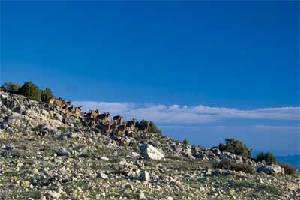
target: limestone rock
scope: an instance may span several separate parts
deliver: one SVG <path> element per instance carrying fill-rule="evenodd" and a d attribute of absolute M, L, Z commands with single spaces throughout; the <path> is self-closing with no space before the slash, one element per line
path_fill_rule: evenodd
<path fill-rule="evenodd" d="M 142 144 L 140 147 L 141 154 L 144 159 L 159 160 L 160 160 L 164 158 L 164 154 L 163 153 L 160 149 L 156 148 L 151 145 L 147 144 Z"/>
<path fill-rule="evenodd" d="M 144 170 L 140 172 L 140 177 L 138 178 L 142 181 L 145 181 L 146 182 L 150 181 L 150 177 L 149 172 L 147 172 Z"/>
<path fill-rule="evenodd" d="M 98 173 L 97 177 L 104 179 L 107 179 L 108 177 L 105 173 L 101 172 L 99 173 Z"/>

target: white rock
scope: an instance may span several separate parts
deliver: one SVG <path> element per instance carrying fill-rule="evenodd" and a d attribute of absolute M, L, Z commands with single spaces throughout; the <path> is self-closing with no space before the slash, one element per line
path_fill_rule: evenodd
<path fill-rule="evenodd" d="M 99 177 L 103 179 L 107 179 L 108 177 L 105 173 L 101 172 L 98 174 L 98 178 Z"/>
<path fill-rule="evenodd" d="M 134 152 L 133 152 L 130 154 L 134 157 L 138 157 L 140 155 L 138 153 Z"/>
<path fill-rule="evenodd" d="M 109 159 L 110 158 L 104 157 L 100 157 L 101 160 L 108 161 Z"/>
<path fill-rule="evenodd" d="M 140 177 L 138 178 L 142 181 L 143 181 L 147 182 L 150 181 L 150 177 L 149 172 L 147 172 L 143 170 L 143 171 L 140 172 Z"/>
<path fill-rule="evenodd" d="M 165 157 L 164 156 L 163 152 L 161 150 L 156 148 L 151 145 L 147 144 L 142 144 L 140 147 L 141 154 L 144 159 L 159 160 L 160 160 Z"/>

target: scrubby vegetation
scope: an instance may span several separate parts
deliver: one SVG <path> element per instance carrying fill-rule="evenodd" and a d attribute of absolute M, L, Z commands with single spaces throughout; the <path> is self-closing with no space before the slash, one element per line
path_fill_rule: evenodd
<path fill-rule="evenodd" d="M 161 131 L 156 125 L 153 121 L 150 121 L 149 127 L 149 131 L 155 133 L 161 133 Z"/>
<path fill-rule="evenodd" d="M 47 104 L 50 100 L 50 99 L 54 97 L 52 92 L 51 89 L 47 88 L 46 89 L 41 91 L 41 101 L 43 102 L 47 102 Z"/>
<path fill-rule="evenodd" d="M 183 146 L 186 147 L 189 145 L 189 141 L 186 139 L 184 139 L 183 142 Z"/>
<path fill-rule="evenodd" d="M 44 90 L 40 89 L 38 86 L 33 83 L 29 81 L 27 82 L 25 82 L 21 87 L 20 85 L 16 83 L 8 82 L 4 83 L 1 87 L 1 89 L 7 92 L 14 94 L 19 94 L 29 98 L 33 100 L 41 101 L 47 103 L 48 103 L 50 99 L 54 97 L 53 93 L 52 93 L 51 89 L 47 88 Z"/>
<path fill-rule="evenodd" d="M 240 141 L 235 139 L 225 139 L 225 144 L 219 144 L 218 148 L 222 151 L 226 151 L 232 153 L 243 156 L 244 157 L 250 158 L 251 156 L 251 150 L 244 144 Z"/>
<path fill-rule="evenodd" d="M 137 126 L 139 130 L 145 130 L 143 131 L 147 130 L 148 132 L 155 133 L 161 133 L 161 130 L 159 129 L 158 128 L 155 124 L 154 122 L 145 120 L 141 120 L 141 121 L 137 123 Z"/>
<path fill-rule="evenodd" d="M 214 164 L 214 168 L 223 169 L 231 170 L 239 172 L 240 171 L 247 173 L 252 174 L 255 172 L 254 168 L 250 165 L 249 165 L 242 163 L 236 163 L 229 160 L 221 160 L 223 161 Z"/>
<path fill-rule="evenodd" d="M 255 160 L 257 161 L 255 162 L 263 162 L 263 161 L 267 164 L 269 165 L 277 163 L 276 157 L 270 152 L 265 153 L 263 152 L 262 152 L 258 154 Z M 292 175 L 296 173 L 296 169 L 293 167 L 287 164 L 283 164 L 279 163 L 279 164 L 283 169 L 284 167 L 284 173 L 290 175 Z"/>
<path fill-rule="evenodd" d="M 15 83 L 9 82 L 4 83 L 1 87 L 1 89 L 5 91 L 10 93 L 17 94 L 20 88 L 20 85 L 19 85 Z"/>
<path fill-rule="evenodd" d="M 271 153 L 269 152 L 267 153 L 262 152 L 258 154 L 256 158 L 256 161 L 259 162 L 265 161 L 268 165 L 276 163 L 276 159 L 275 156 Z"/>
<path fill-rule="evenodd" d="M 296 173 L 296 169 L 293 167 L 287 164 L 280 164 L 281 167 L 285 169 L 284 170 L 285 174 L 292 175 L 294 175 Z"/>
<path fill-rule="evenodd" d="M 23 86 L 19 89 L 18 93 L 31 99 L 34 100 L 40 101 L 41 99 L 41 90 L 37 87 L 39 86 L 37 86 L 31 82 L 25 82 Z"/>

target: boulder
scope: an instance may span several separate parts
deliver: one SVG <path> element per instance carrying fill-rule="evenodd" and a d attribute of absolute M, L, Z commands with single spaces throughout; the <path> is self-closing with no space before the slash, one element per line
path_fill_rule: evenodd
<path fill-rule="evenodd" d="M 159 149 L 156 148 L 151 145 L 147 144 L 142 144 L 140 147 L 140 151 L 143 158 L 145 159 L 158 160 L 162 160 L 160 159 L 164 158 L 164 156 L 163 152 Z"/>

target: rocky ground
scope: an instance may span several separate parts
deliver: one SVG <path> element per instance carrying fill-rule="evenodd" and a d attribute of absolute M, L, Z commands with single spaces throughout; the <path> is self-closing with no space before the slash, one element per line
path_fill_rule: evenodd
<path fill-rule="evenodd" d="M 207 149 L 196 146 L 187 145 L 156 133 L 137 132 L 131 137 L 125 137 L 125 143 L 118 144 L 120 138 L 103 134 L 96 129 L 85 125 L 81 119 L 72 118 L 64 120 L 59 108 L 27 99 L 21 96 L 0 92 L 0 199 L 154 199 L 262 199 L 299 199 L 300 189 L 300 174 L 290 175 L 275 173 L 269 174 L 255 172 L 262 164 L 227 152 L 221 152 L 217 149 Z M 246 165 L 255 170 L 251 173 L 251 171 L 219 169 L 215 166 L 223 160 L 229 160 L 240 165 Z"/>

